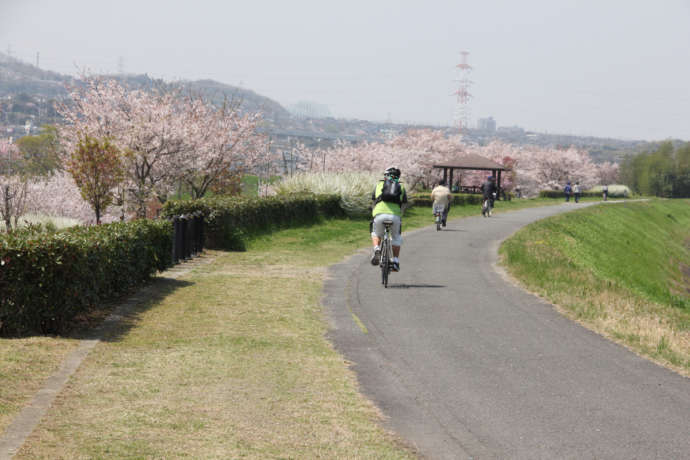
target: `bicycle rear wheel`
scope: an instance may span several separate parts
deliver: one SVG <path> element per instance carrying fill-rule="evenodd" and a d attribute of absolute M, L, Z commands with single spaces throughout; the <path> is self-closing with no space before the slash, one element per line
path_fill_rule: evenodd
<path fill-rule="evenodd" d="M 381 265 L 382 283 L 386 289 L 387 288 L 388 282 L 388 276 L 390 268 L 390 263 L 389 256 L 390 252 L 389 247 L 390 242 L 388 238 L 384 237 L 383 243 L 381 249 Z"/>

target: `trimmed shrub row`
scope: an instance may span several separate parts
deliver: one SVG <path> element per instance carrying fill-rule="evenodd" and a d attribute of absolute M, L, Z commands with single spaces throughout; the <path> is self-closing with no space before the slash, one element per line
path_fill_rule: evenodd
<path fill-rule="evenodd" d="M 173 230 L 171 222 L 166 220 L 139 220 L 126 223 L 117 223 L 88 227 L 74 227 L 58 232 L 47 232 L 35 227 L 0 235 L 0 335 L 6 336 L 33 333 L 53 334 L 66 332 L 75 318 L 96 308 L 100 303 L 113 299 L 172 265 L 172 248 Z M 268 232 L 276 228 L 312 223 L 323 217 L 336 217 L 344 215 L 337 195 L 300 194 L 287 196 L 263 198 L 229 197 L 223 196 L 193 200 L 167 202 L 163 209 L 163 215 L 167 217 L 183 214 L 188 215 L 199 211 L 204 216 L 207 247 L 237 250 L 245 249 L 247 235 Z"/>
<path fill-rule="evenodd" d="M 30 333 L 51 334 L 65 332 L 73 318 L 96 308 L 101 302 L 113 299 L 146 280 L 157 271 L 165 269 L 171 265 L 172 237 L 172 225 L 167 221 L 138 220 L 133 222 L 108 224 L 88 227 L 79 226 L 53 233 L 42 232 L 31 229 L 0 235 L 0 335 L 14 335 Z"/>
<path fill-rule="evenodd" d="M 226 196 L 209 197 L 196 200 L 170 201 L 163 206 L 162 215 L 167 217 L 200 211 L 203 215 L 206 224 L 205 233 L 205 247 L 230 250 L 246 250 L 247 236 L 269 232 L 277 228 L 313 223 L 322 217 L 338 217 L 344 215 L 339 203 L 340 197 L 336 195 L 295 194 L 261 198 Z"/>

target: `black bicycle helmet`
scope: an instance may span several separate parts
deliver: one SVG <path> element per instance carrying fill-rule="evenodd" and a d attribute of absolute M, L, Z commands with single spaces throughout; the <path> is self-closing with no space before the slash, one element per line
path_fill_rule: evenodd
<path fill-rule="evenodd" d="M 384 176 L 389 176 L 398 179 L 400 178 L 401 172 L 397 167 L 392 166 L 387 168 L 384 172 Z"/>

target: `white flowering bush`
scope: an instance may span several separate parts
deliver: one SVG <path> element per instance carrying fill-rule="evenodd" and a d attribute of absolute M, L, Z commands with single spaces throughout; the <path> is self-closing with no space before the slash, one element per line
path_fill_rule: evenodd
<path fill-rule="evenodd" d="M 627 198 L 632 196 L 631 190 L 625 185 L 612 184 L 614 185 L 608 185 L 608 197 L 623 197 Z M 603 194 L 603 186 L 596 186 L 587 191 L 599 194 Z"/>
<path fill-rule="evenodd" d="M 19 229 L 29 224 L 38 224 L 50 228 L 54 228 L 57 230 L 67 228 L 82 224 L 79 220 L 73 218 L 57 216 L 52 216 L 40 214 L 26 214 L 19 217 L 17 221 Z M 5 231 L 5 226 L 4 222 L 0 222 L 0 231 Z"/>
<path fill-rule="evenodd" d="M 368 215 L 371 204 L 371 195 L 374 188 L 381 175 L 370 172 L 343 172 L 339 173 L 328 172 L 324 173 L 302 173 L 286 178 L 274 187 L 278 195 L 295 193 L 336 194 L 340 196 L 340 206 L 349 217 L 360 217 Z"/>

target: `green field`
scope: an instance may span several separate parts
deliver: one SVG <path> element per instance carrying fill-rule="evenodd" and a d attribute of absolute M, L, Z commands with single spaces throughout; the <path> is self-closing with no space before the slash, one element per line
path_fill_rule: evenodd
<path fill-rule="evenodd" d="M 690 374 L 690 200 L 653 200 L 648 202 L 632 202 L 596 206 L 557 216 L 532 224 L 519 231 L 502 246 L 500 252 L 508 271 L 526 287 L 553 302 L 569 316 L 591 328 L 665 365 L 669 365 L 686 375 Z"/>

